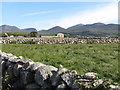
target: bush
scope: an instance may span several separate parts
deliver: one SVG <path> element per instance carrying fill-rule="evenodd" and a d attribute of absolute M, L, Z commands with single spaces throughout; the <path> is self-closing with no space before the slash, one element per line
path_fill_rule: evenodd
<path fill-rule="evenodd" d="M 11 44 L 17 44 L 17 41 L 13 41 L 11 42 L 9 43 Z"/>
<path fill-rule="evenodd" d="M 37 44 L 37 42 L 30 40 L 28 41 L 23 42 L 23 44 Z"/>

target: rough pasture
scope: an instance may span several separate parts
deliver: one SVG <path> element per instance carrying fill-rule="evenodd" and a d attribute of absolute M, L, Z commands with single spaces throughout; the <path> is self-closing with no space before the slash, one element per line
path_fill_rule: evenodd
<path fill-rule="evenodd" d="M 111 80 L 119 83 L 118 63 L 118 44 L 112 43 L 106 43 L 102 44 L 40 44 L 42 45 L 36 44 L 4 44 L 2 45 L 2 49 L 4 52 L 11 53 L 18 56 L 22 56 L 25 58 L 29 58 L 36 62 L 40 62 L 48 65 L 52 65 L 56 67 L 58 67 L 60 63 L 61 64 L 66 68 L 72 70 L 77 70 L 78 73 L 81 74 L 88 72 L 94 72 L 98 73 L 101 78 L 103 78 Z"/>

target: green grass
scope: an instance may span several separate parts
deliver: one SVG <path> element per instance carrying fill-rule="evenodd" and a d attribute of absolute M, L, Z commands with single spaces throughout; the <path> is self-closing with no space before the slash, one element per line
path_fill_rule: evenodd
<path fill-rule="evenodd" d="M 76 71 L 80 74 L 84 74 L 86 72 L 95 72 L 99 74 L 99 77 L 107 79 L 110 79 L 116 82 L 120 83 L 118 71 L 118 44 L 110 44 L 106 43 L 108 44 L 68 44 L 70 45 L 66 44 L 44 44 L 40 45 L 36 44 L 4 44 L 2 45 L 2 49 L 4 52 L 11 53 L 17 56 L 23 56 L 24 58 L 28 58 L 32 59 L 32 60 L 37 62 L 41 62 L 45 64 L 52 65 L 56 67 L 58 67 L 60 63 L 61 64 L 66 68 L 72 70 L 78 70 Z"/>

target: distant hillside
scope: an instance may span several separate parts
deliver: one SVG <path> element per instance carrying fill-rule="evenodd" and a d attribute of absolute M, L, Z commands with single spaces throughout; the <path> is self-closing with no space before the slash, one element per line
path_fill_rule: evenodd
<path fill-rule="evenodd" d="M 56 26 L 47 30 L 44 30 L 38 31 L 41 36 L 42 35 L 54 35 L 58 33 L 63 33 L 71 37 L 88 36 L 102 37 L 107 36 L 118 36 L 118 24 L 109 24 L 99 23 L 96 23 L 92 24 L 85 24 L 87 25 L 80 24 L 72 26 L 66 29 L 59 26 Z M 22 32 L 29 33 L 34 31 L 37 32 L 37 30 L 35 28 L 31 28 L 21 29 L 15 26 L 3 25 L 1 26 L 0 27 L 0 31 L 5 32 Z"/>
<path fill-rule="evenodd" d="M 58 33 L 64 33 L 66 29 L 63 28 L 59 26 L 56 26 L 47 30 L 42 30 L 38 32 L 42 35 L 54 35 Z"/>
<path fill-rule="evenodd" d="M 73 26 L 70 27 L 66 29 L 60 27 L 58 28 L 54 27 L 45 31 L 46 30 L 42 31 L 39 31 L 41 35 L 47 35 L 45 34 L 49 35 L 56 34 L 59 32 L 67 34 L 71 36 L 99 36 L 97 37 L 104 36 L 117 36 L 118 34 L 118 24 L 109 24 L 99 23 L 96 23 L 92 24 L 88 24 L 86 25 L 80 24 Z"/>
<path fill-rule="evenodd" d="M 24 32 L 29 33 L 27 32 L 38 31 L 34 28 L 31 28 L 21 29 L 15 26 L 3 25 L 1 26 L 0 27 L 0 32 Z"/>
<path fill-rule="evenodd" d="M 83 26 L 83 24 L 78 24 L 73 26 L 72 26 L 68 28 L 66 28 L 70 30 L 77 29 Z"/>
<path fill-rule="evenodd" d="M 25 29 L 21 29 L 28 32 L 36 32 L 38 31 L 34 28 L 27 28 Z"/>

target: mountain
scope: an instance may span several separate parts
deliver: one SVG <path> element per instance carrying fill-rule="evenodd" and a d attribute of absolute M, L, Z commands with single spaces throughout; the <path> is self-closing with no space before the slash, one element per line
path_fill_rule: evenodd
<path fill-rule="evenodd" d="M 5 32 L 20 32 L 21 30 L 15 26 L 3 25 L 1 26 L 0 27 L 0 31 Z"/>
<path fill-rule="evenodd" d="M 22 29 L 29 32 L 36 32 L 38 31 L 34 28 L 25 28 L 27 29 Z"/>
<path fill-rule="evenodd" d="M 96 23 L 92 24 L 85 24 L 87 25 L 79 24 L 75 25 L 70 27 L 66 29 L 59 26 L 56 26 L 47 30 L 44 30 L 38 31 L 41 36 L 42 35 L 54 35 L 58 33 L 63 33 L 71 37 L 82 36 L 92 36 L 99 37 L 104 36 L 102 37 L 107 36 L 118 36 L 118 24 L 109 24 L 99 23 Z M 33 32 L 37 32 L 37 30 L 35 28 L 31 28 L 21 29 L 15 26 L 3 25 L 1 26 L 0 27 L 0 31 L 5 32 L 23 32 L 28 33 Z"/>
<path fill-rule="evenodd" d="M 102 36 L 117 36 L 118 34 L 118 24 L 109 24 L 99 23 L 96 23 L 92 24 L 85 24 L 87 25 L 80 24 L 72 26 L 66 29 L 63 28 L 58 26 L 52 28 L 47 30 L 40 31 L 38 32 L 42 35 L 51 35 L 59 33 L 59 32 L 70 35 L 71 36 L 99 36 L 97 37 Z"/>
<path fill-rule="evenodd" d="M 47 30 L 41 30 L 38 32 L 45 32 Z"/>
<path fill-rule="evenodd" d="M 93 23 L 95 24 L 90 24 L 84 25 L 74 29 L 68 29 L 69 34 L 74 35 L 91 36 L 99 36 L 97 37 L 102 36 L 117 36 L 118 34 L 118 24 L 111 24 L 97 23 Z"/>
<path fill-rule="evenodd" d="M 66 28 L 70 30 L 77 29 L 83 26 L 83 24 L 78 24 L 73 26 L 72 26 L 68 28 Z"/>
<path fill-rule="evenodd" d="M 3 25 L 1 26 L 0 27 L 0 32 L 24 32 L 28 33 L 29 32 L 37 31 L 35 28 L 31 28 L 21 29 L 15 26 Z"/>
<path fill-rule="evenodd" d="M 57 32 L 61 32 L 65 30 L 65 29 L 59 26 L 56 26 L 52 28 L 47 31 Z"/>
<path fill-rule="evenodd" d="M 53 35 L 59 33 L 64 33 L 66 29 L 63 28 L 59 26 L 56 26 L 47 30 L 43 30 L 38 32 L 42 35 Z"/>

